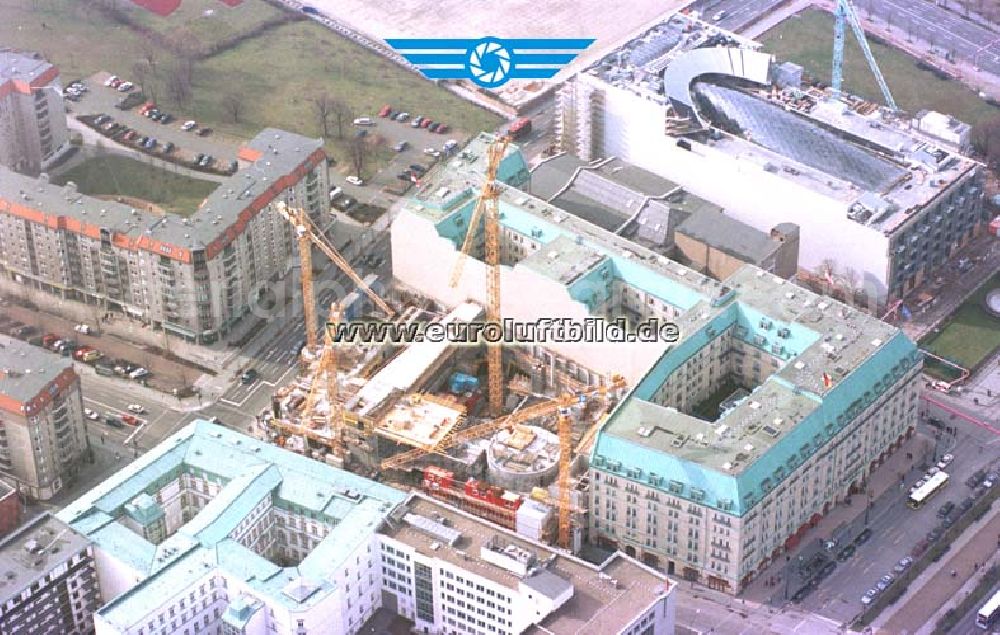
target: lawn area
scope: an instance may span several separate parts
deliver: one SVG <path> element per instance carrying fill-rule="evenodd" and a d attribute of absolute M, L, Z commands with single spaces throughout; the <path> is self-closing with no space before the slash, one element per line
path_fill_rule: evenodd
<path fill-rule="evenodd" d="M 178 9 L 164 18 L 135 4 L 130 0 L 119 0 L 118 7 L 127 14 L 129 21 L 148 28 L 179 44 L 186 42 L 199 46 L 220 40 L 225 40 L 247 34 L 264 25 L 281 22 L 289 16 L 287 12 L 263 0 L 245 0 L 236 7 L 229 7 L 218 0 L 184 0 Z"/>
<path fill-rule="evenodd" d="M 941 79 L 932 72 L 918 68 L 916 59 L 897 49 L 869 40 L 870 47 L 885 77 L 894 98 L 899 106 L 912 114 L 922 109 L 931 109 L 952 115 L 972 125 L 1000 115 L 1000 109 L 988 104 L 963 85 L 955 81 Z M 781 23 L 760 37 L 766 51 L 774 54 L 781 60 L 791 61 L 802 65 L 809 74 L 825 83 L 830 83 L 832 71 L 833 17 L 830 13 L 816 9 L 809 9 Z M 848 29 L 845 46 L 844 75 L 845 91 L 883 103 L 882 95 L 852 32 Z"/>
<path fill-rule="evenodd" d="M 1000 321 L 988 314 L 984 308 L 984 300 L 987 292 L 1000 286 L 1000 274 L 996 274 L 983 285 L 964 302 L 940 332 L 929 336 L 921 344 L 922 348 L 932 353 L 951 360 L 967 368 L 972 368 L 995 351 L 1000 345 Z"/>
<path fill-rule="evenodd" d="M 61 185 L 68 181 L 73 181 L 81 193 L 98 196 L 104 195 L 133 197 L 152 202 L 171 212 L 185 216 L 192 215 L 207 195 L 217 188 L 218 183 L 193 178 L 171 172 L 131 158 L 115 155 L 91 158 L 52 179 L 54 183 Z"/>
<path fill-rule="evenodd" d="M 354 116 L 373 115 L 383 102 L 448 123 L 455 131 L 450 137 L 496 128 L 501 119 L 310 20 L 281 25 L 194 64 L 191 103 L 173 103 L 165 87 L 172 68 L 178 67 L 176 55 L 164 49 L 156 50 L 156 71 L 147 88 L 160 104 L 180 118 L 191 118 L 222 131 L 249 138 L 268 125 L 315 137 L 322 135 L 310 98 L 321 91 L 348 104 Z M 61 69 L 64 83 L 105 70 L 128 79 L 132 66 L 152 45 L 129 27 L 113 23 L 88 0 L 0 0 L 0 41 L 6 46 L 39 51 Z M 182 24 L 194 14 L 183 9 L 191 2 L 193 11 L 208 4 L 230 19 L 248 23 L 259 16 L 261 0 L 248 0 L 233 9 L 216 0 L 185 0 L 181 9 L 165 20 Z M 236 123 L 223 107 L 228 96 L 238 96 L 244 106 Z M 328 139 L 327 151 L 340 161 L 346 158 L 346 140 Z"/>

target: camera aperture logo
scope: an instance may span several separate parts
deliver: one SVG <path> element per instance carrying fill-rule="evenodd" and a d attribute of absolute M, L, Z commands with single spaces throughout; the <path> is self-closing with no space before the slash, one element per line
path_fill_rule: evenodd
<path fill-rule="evenodd" d="M 477 39 L 389 39 L 385 41 L 430 79 L 468 79 L 485 88 L 496 88 L 513 79 L 549 79 L 593 43 L 593 39 L 546 38 L 536 39 L 505 39 L 493 37 L 484 37 Z"/>

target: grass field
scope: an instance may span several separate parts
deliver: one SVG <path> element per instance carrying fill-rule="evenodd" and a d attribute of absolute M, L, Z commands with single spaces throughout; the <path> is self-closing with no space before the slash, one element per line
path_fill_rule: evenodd
<path fill-rule="evenodd" d="M 74 181 L 81 193 L 98 196 L 105 195 L 134 197 L 155 203 L 168 211 L 185 216 L 191 215 L 198 207 L 204 198 L 219 185 L 214 182 L 201 180 L 178 174 L 123 156 L 109 155 L 89 159 L 54 178 L 53 182 L 61 185 L 68 181 Z"/>
<path fill-rule="evenodd" d="M 912 114 L 922 109 L 931 109 L 950 114 L 972 125 L 1000 116 L 1000 109 L 989 105 L 970 90 L 958 82 L 940 79 L 932 72 L 918 68 L 916 59 L 901 51 L 875 42 L 870 42 L 871 49 L 885 77 L 894 98 L 900 107 Z M 779 59 L 799 63 L 810 75 L 828 84 L 831 78 L 833 31 L 833 18 L 831 13 L 811 8 L 785 21 L 761 37 L 766 51 L 775 54 Z M 845 46 L 844 81 L 846 90 L 881 103 L 883 98 L 861 50 L 852 34 L 848 32 Z"/>
<path fill-rule="evenodd" d="M 1000 321 L 988 314 L 983 305 L 985 296 L 988 291 L 1000 287 L 1000 274 L 996 274 L 975 292 L 959 308 L 942 330 L 921 342 L 921 347 L 930 352 L 953 361 L 967 368 L 972 368 L 1000 347 Z"/>
<path fill-rule="evenodd" d="M 384 102 L 449 123 L 455 131 L 472 134 L 498 126 L 501 119 L 311 21 L 300 21 L 273 28 L 230 49 L 194 64 L 192 103 L 172 103 L 164 87 L 177 58 L 169 51 L 160 49 L 155 52 L 157 72 L 151 87 L 158 102 L 180 117 L 195 119 L 222 131 L 248 138 L 264 127 L 273 126 L 311 136 L 322 135 L 309 98 L 322 91 L 348 104 L 355 116 L 374 113 Z M 64 83 L 104 69 L 128 79 L 132 65 L 152 46 L 127 26 L 113 24 L 87 0 L 0 0 L 0 42 L 15 48 L 38 50 L 61 68 Z M 229 122 L 222 105 L 229 94 L 239 96 L 245 106 L 238 123 Z M 209 3 L 233 17 L 244 9 L 256 14 L 258 4 L 250 1 L 231 9 L 213 0 Z M 345 141 L 329 139 L 326 150 L 338 160 L 346 158 Z M 163 20 L 183 25 L 190 16 L 179 11 Z M 184 0 L 199 6 L 210 0 Z"/>
<path fill-rule="evenodd" d="M 201 44 L 246 34 L 263 25 L 277 23 L 288 13 L 262 0 L 244 0 L 238 7 L 230 8 L 218 0 L 184 0 L 178 9 L 166 19 L 135 4 L 129 0 L 119 0 L 120 9 L 127 12 L 130 19 L 177 42 L 188 40 Z"/>

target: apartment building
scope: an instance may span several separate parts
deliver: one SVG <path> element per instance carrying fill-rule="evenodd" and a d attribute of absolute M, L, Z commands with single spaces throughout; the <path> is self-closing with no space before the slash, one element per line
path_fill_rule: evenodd
<path fill-rule="evenodd" d="M 54 633 L 70 635 L 80 635 L 94 632 L 93 613 L 100 603 L 93 549 L 87 538 L 47 512 L 28 522 L 0 542 L 0 565 L 4 572 L 4 583 L 0 589 L 0 633 Z"/>
<path fill-rule="evenodd" d="M 0 49 L 0 165 L 26 174 L 36 174 L 47 169 L 70 148 L 68 131 L 58 69 L 37 54 Z"/>
<path fill-rule="evenodd" d="M 36 303 L 69 300 L 99 316 L 111 312 L 195 342 L 208 344 L 223 338 L 250 313 L 269 285 L 289 272 L 294 252 L 294 232 L 287 221 L 271 209 L 277 201 L 305 207 L 320 226 L 326 227 L 328 216 L 328 167 L 321 141 L 274 129 L 265 129 L 238 152 L 245 167 L 219 184 L 191 216 L 160 215 L 80 194 L 72 183 L 53 185 L 44 174 L 37 180 L 0 167 L 0 289 L 23 295 L 26 286 Z"/>
<path fill-rule="evenodd" d="M 406 497 L 402 492 L 202 420 L 182 429 L 63 509 L 57 516 L 94 542 L 100 591 L 106 602 L 95 614 L 96 632 L 135 635 L 227 634 L 332 635 L 357 633 L 381 604 L 381 577 L 374 533 L 383 520 Z"/>
<path fill-rule="evenodd" d="M 785 222 L 800 226 L 799 277 L 832 283 L 842 295 L 882 309 L 900 299 L 939 270 L 986 227 L 981 166 L 961 153 L 968 143 L 966 126 L 942 115 L 922 113 L 914 119 L 851 95 L 835 95 L 826 88 L 801 85 L 801 69 L 790 73 L 758 44 L 688 16 L 677 14 L 641 33 L 560 88 L 557 125 L 563 148 L 587 161 L 614 156 L 662 176 L 725 209 L 728 215 L 765 233 Z"/>
<path fill-rule="evenodd" d="M 16 489 L 5 482 L 0 481 L 0 536 L 4 536 L 12 531 L 20 525 L 22 513 L 22 504 Z"/>
<path fill-rule="evenodd" d="M 41 348 L 4 336 L 0 336 L 0 474 L 25 497 L 43 500 L 49 499 L 62 490 L 76 475 L 82 460 L 89 447 L 86 431 L 79 377 L 75 372 L 71 361 Z"/>
<path fill-rule="evenodd" d="M 418 631 L 445 634 L 497 635 L 598 633 L 610 635 L 666 635 L 674 632 L 675 586 L 664 576 L 618 553 L 600 565 L 591 565 L 415 492 L 392 515 L 378 536 L 385 606 L 413 621 Z"/>

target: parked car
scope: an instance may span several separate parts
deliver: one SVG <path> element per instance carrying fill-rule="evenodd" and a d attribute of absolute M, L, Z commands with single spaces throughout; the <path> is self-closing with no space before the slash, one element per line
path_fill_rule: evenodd
<path fill-rule="evenodd" d="M 404 140 L 397 143 L 393 148 L 397 152 L 402 152 L 406 150 L 409 146 L 409 142 Z"/>
<path fill-rule="evenodd" d="M 450 131 L 450 127 L 446 124 L 439 124 L 435 132 L 440 134 L 444 134 L 449 132 Z"/>
<path fill-rule="evenodd" d="M 110 414 L 106 414 L 104 420 L 105 424 L 111 427 L 118 428 L 122 428 L 125 426 L 119 418 L 115 416 Z"/>
<path fill-rule="evenodd" d="M 130 379 L 136 380 L 144 378 L 149 376 L 150 372 L 146 369 L 141 367 L 131 371 L 128 375 Z"/>
<path fill-rule="evenodd" d="M 838 552 L 837 557 L 837 561 L 844 562 L 850 558 L 855 552 L 856 547 L 852 544 L 849 544 L 843 549 Z"/>
<path fill-rule="evenodd" d="M 203 153 L 197 153 L 193 159 L 193 163 L 196 165 L 200 165 L 201 162 L 206 155 Z"/>
<path fill-rule="evenodd" d="M 375 121 L 368 117 L 361 117 L 353 120 L 353 125 L 356 126 L 370 127 L 375 125 Z"/>
<path fill-rule="evenodd" d="M 714 22 L 718 22 L 725 18 L 727 14 L 727 12 L 723 10 L 718 12 L 712 16 L 712 21 Z"/>
<path fill-rule="evenodd" d="M 172 152 L 176 147 L 173 142 L 168 141 L 162 146 L 161 150 L 163 154 L 168 154 Z"/>
<path fill-rule="evenodd" d="M 167 124 L 173 121 L 174 119 L 173 115 L 166 113 L 162 113 L 159 119 L 159 123 L 163 124 Z"/>
<path fill-rule="evenodd" d="M 104 86 L 109 87 L 111 87 L 113 83 L 120 80 L 117 75 L 112 75 L 104 82 Z"/>
<path fill-rule="evenodd" d="M 146 149 L 151 150 L 155 148 L 158 142 L 155 138 L 150 138 L 142 145 Z"/>
<path fill-rule="evenodd" d="M 234 174 L 239 168 L 239 164 L 237 160 L 230 160 L 226 168 L 226 172 L 230 174 Z"/>
<path fill-rule="evenodd" d="M 100 417 L 99 413 L 89 408 L 85 408 L 84 412 L 85 416 L 88 420 L 97 421 Z"/>
<path fill-rule="evenodd" d="M 935 528 L 928 532 L 926 536 L 927 542 L 931 543 L 935 542 L 940 539 L 942 533 L 939 528 Z"/>
<path fill-rule="evenodd" d="M 94 125 L 98 126 L 108 122 L 112 119 L 108 114 L 99 114 L 93 121 Z"/>
<path fill-rule="evenodd" d="M 128 404 L 127 409 L 131 412 L 137 414 L 143 414 L 147 411 L 142 405 L 138 404 Z"/>
<path fill-rule="evenodd" d="M 945 463 L 945 466 L 949 464 L 954 460 L 954 456 L 949 453 L 945 453 L 941 458 L 941 462 Z"/>
<path fill-rule="evenodd" d="M 434 148 L 425 148 L 423 151 L 424 154 L 435 158 L 439 158 L 442 153 Z"/>
<path fill-rule="evenodd" d="M 125 81 L 117 86 L 116 90 L 120 92 L 127 92 L 131 91 L 134 87 L 134 83 L 129 81 Z"/>
<path fill-rule="evenodd" d="M 410 114 L 406 112 L 401 112 L 394 118 L 398 122 L 404 122 L 408 120 L 410 116 Z"/>
<path fill-rule="evenodd" d="M 189 120 L 182 124 L 180 128 L 183 131 L 189 131 L 197 127 L 197 122 L 193 120 Z"/>
<path fill-rule="evenodd" d="M 27 343 L 33 345 L 38 346 L 42 346 L 42 337 L 38 335 L 27 338 Z"/>
<path fill-rule="evenodd" d="M 125 423 L 131 426 L 135 426 L 139 424 L 140 420 L 136 417 L 132 415 L 128 414 L 122 414 L 120 418 Z"/>
<path fill-rule="evenodd" d="M 202 128 L 197 131 L 197 135 L 203 137 L 207 136 L 211 134 L 213 130 L 210 128 Z"/>
<path fill-rule="evenodd" d="M 349 183 L 356 186 L 364 186 L 364 181 L 359 176 L 353 175 L 349 175 L 345 180 Z"/>
<path fill-rule="evenodd" d="M 956 519 L 957 519 L 955 515 L 948 515 L 943 518 L 941 526 L 946 529 L 951 527 L 955 523 Z"/>
<path fill-rule="evenodd" d="M 971 488 L 975 488 L 979 485 L 986 475 L 984 470 L 978 470 L 972 474 L 965 482 L 966 485 Z"/>
<path fill-rule="evenodd" d="M 955 507 L 955 503 L 948 501 L 939 508 L 937 512 L 937 517 L 942 518 L 947 517 Z"/>
<path fill-rule="evenodd" d="M 878 595 L 879 591 L 876 589 L 870 589 L 864 593 L 861 599 L 862 604 L 867 606 L 871 604 L 875 600 Z"/>
<path fill-rule="evenodd" d="M 431 132 L 437 132 L 437 131 L 441 124 L 436 122 L 431 124 L 427 129 Z"/>
<path fill-rule="evenodd" d="M 427 168 L 419 164 L 410 164 L 409 169 L 419 175 L 423 175 L 426 172 Z"/>
<path fill-rule="evenodd" d="M 872 535 L 871 529 L 866 528 L 856 537 L 854 541 L 856 545 L 862 544 L 868 541 Z"/>
<path fill-rule="evenodd" d="M 379 117 L 384 118 L 388 116 L 391 111 L 391 106 L 389 105 L 385 105 L 379 110 L 378 115 Z"/>
<path fill-rule="evenodd" d="M 894 567 L 893 571 L 897 573 L 901 573 L 911 566 L 913 562 L 913 558 L 908 556 L 899 560 Z"/>
<path fill-rule="evenodd" d="M 419 128 L 424 118 L 421 116 L 415 116 L 411 122 L 410 123 L 411 127 L 414 128 Z"/>
<path fill-rule="evenodd" d="M 330 191 L 329 194 L 331 202 L 338 196 L 343 192 L 342 188 L 338 186 L 334 186 Z"/>
<path fill-rule="evenodd" d="M 880 579 L 876 584 L 876 588 L 880 591 L 885 591 L 891 584 L 893 580 L 892 576 L 887 574 Z"/>
<path fill-rule="evenodd" d="M 966 497 L 959 505 L 959 509 L 961 513 L 968 511 L 974 504 L 974 500 L 970 497 Z"/>

